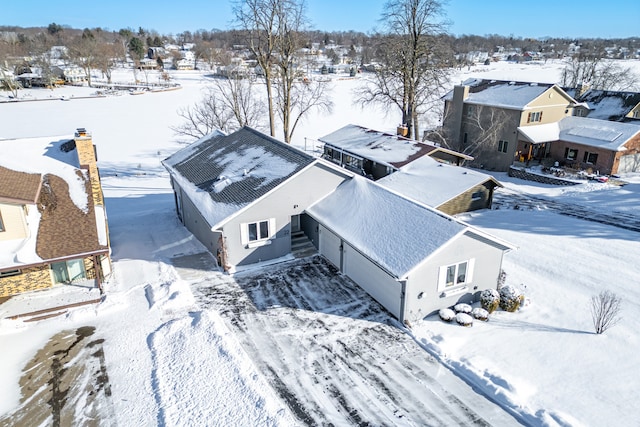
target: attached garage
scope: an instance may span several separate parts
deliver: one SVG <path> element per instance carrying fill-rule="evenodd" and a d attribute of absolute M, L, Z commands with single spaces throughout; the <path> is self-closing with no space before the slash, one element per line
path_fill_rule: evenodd
<path fill-rule="evenodd" d="M 403 282 L 398 281 L 356 250 L 350 245 L 345 243 L 343 254 L 343 273 L 350 278 L 395 316 L 400 319 L 402 310 Z"/>
<path fill-rule="evenodd" d="M 472 300 L 480 290 L 496 287 L 503 254 L 511 246 L 500 243 L 485 235 L 481 238 L 468 238 L 469 233 L 476 234 L 470 227 L 443 213 L 405 198 L 365 178 L 355 177 L 343 183 L 332 193 L 306 210 L 306 214 L 318 224 L 319 252 L 402 322 L 421 318 L 440 308 L 454 304 L 460 300 Z M 469 267 L 475 259 L 483 261 L 475 263 L 475 272 L 469 271 L 451 284 L 440 278 L 438 272 L 462 264 Z"/>

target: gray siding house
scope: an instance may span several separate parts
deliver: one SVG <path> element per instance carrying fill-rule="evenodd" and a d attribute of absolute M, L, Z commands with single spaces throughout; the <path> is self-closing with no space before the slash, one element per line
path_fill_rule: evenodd
<path fill-rule="evenodd" d="M 322 159 L 316 159 L 297 149 L 247 127 L 228 135 L 218 132 L 205 137 L 162 162 L 170 173 L 176 199 L 177 213 L 184 224 L 218 259 L 221 266 L 228 270 L 241 266 L 291 256 L 293 233 L 304 233 L 319 252 L 401 321 L 419 319 L 439 309 L 459 302 L 473 300 L 481 290 L 496 287 L 503 255 L 511 246 L 428 206 L 412 200 Z"/>
<path fill-rule="evenodd" d="M 401 321 L 414 321 L 459 302 L 475 301 L 482 290 L 496 287 L 504 253 L 514 248 L 510 244 L 491 236 L 434 209 L 408 199 L 364 178 L 356 176 L 338 186 L 336 191 L 309 208 L 307 212 L 319 225 L 319 252 Z"/>
<path fill-rule="evenodd" d="M 163 164 L 169 172 L 175 195 L 177 214 L 186 227 L 217 257 L 220 265 L 226 269 L 278 258 L 291 253 L 291 234 L 303 228 L 300 216 L 308 206 L 332 191 L 351 174 L 345 170 L 323 162 L 297 149 L 247 127 L 228 135 L 218 131 L 201 139 L 164 160 Z"/>

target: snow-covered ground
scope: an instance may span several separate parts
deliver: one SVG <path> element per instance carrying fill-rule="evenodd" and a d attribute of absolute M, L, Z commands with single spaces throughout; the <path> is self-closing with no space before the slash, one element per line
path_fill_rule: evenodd
<path fill-rule="evenodd" d="M 104 339 L 104 351 L 111 392 L 109 413 L 117 425 L 210 425 L 212 419 L 216 425 L 298 425 L 290 404 L 273 387 L 235 324 L 214 307 L 204 307 L 197 291 L 202 281 L 217 277 L 215 272 L 191 275 L 175 267 L 171 260 L 202 252 L 202 246 L 180 225 L 174 214 L 173 197 L 161 160 L 182 146 L 168 127 L 181 122 L 175 111 L 196 101 L 208 80 L 197 72 L 173 72 L 173 78 L 183 86 L 177 91 L 79 100 L 95 91 L 87 88 L 32 89 L 23 93 L 50 101 L 0 103 L 0 138 L 69 135 L 78 127 L 85 127 L 94 136 L 104 188 L 113 249 L 114 273 L 106 285 L 108 295 L 102 304 L 74 309 L 65 316 L 28 324 L 17 320 L 0 319 L 1 362 L 0 414 L 12 414 L 22 406 L 19 380 L 28 361 L 58 332 L 89 325 L 96 328 L 95 336 Z M 640 294 L 638 290 L 640 233 L 566 216 L 540 208 L 512 209 L 507 207 L 465 215 L 461 218 L 520 247 L 506 255 L 504 265 L 508 284 L 522 285 L 529 303 L 517 313 L 496 312 L 487 323 L 476 322 L 471 329 L 455 326 L 431 317 L 413 324 L 408 336 L 470 385 L 527 425 L 582 426 L 630 425 L 638 421 L 636 395 L 640 389 L 640 374 L 635 366 L 640 346 Z M 624 177 L 632 183 L 619 188 L 601 184 L 586 184 L 574 187 L 554 187 L 515 180 L 499 174 L 507 189 L 609 212 L 639 213 L 640 209 L 640 177 Z M 353 89 L 362 79 L 335 79 L 333 114 L 314 115 L 300 125 L 293 140 L 300 147 L 349 123 L 392 132 L 400 120 L 397 112 L 355 107 L 350 102 Z M 559 63 L 539 64 L 495 64 L 462 70 L 453 82 L 475 77 L 530 81 L 557 82 Z M 606 288 L 623 297 L 623 321 L 603 335 L 592 334 L 588 298 Z M 120 80 L 131 80 L 131 73 L 123 73 Z M 292 373 L 300 368 L 290 361 Z M 632 63 L 640 72 L 640 60 Z"/>

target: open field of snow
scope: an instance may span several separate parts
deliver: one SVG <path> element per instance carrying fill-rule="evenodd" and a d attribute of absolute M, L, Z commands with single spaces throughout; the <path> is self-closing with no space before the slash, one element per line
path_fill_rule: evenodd
<path fill-rule="evenodd" d="M 202 252 L 202 246 L 178 223 L 168 177 L 159 161 L 182 146 L 168 127 L 181 122 L 175 111 L 196 101 L 208 79 L 197 72 L 174 72 L 173 78 L 183 86 L 177 91 L 76 100 L 95 91 L 87 88 L 31 89 L 32 98 L 51 98 L 47 101 L 0 103 L 0 138 L 69 135 L 79 126 L 92 133 L 103 179 L 113 250 L 114 274 L 106 284 L 107 296 L 102 304 L 75 309 L 65 316 L 28 324 L 14 320 L 0 319 L 1 362 L 0 425 L 7 425 L 31 408 L 33 401 L 22 401 L 20 381 L 24 368 L 55 334 L 84 327 L 96 327 L 90 340 L 101 340 L 110 392 L 92 406 L 108 425 L 210 425 L 210 419 L 222 425 L 300 425 L 302 417 L 291 403 L 296 397 L 307 403 L 321 400 L 329 385 L 351 400 L 360 386 L 368 392 L 393 385 L 334 381 L 340 378 L 362 381 L 366 366 L 348 375 L 313 379 L 313 366 L 301 365 L 299 357 L 276 362 L 274 348 L 261 353 L 258 339 L 269 341 L 269 337 L 241 331 L 244 323 L 270 325 L 262 331 L 273 332 L 278 321 L 295 330 L 299 319 L 329 310 L 328 306 L 266 310 L 260 323 L 254 313 L 229 313 L 232 302 L 222 304 L 203 299 L 209 282 L 223 297 L 229 278 L 215 272 L 191 274 L 175 260 Z M 631 425 L 636 424 L 640 378 L 635 362 L 640 351 L 640 293 L 638 289 L 640 234 L 608 225 L 567 217 L 538 206 L 516 209 L 510 206 L 465 215 L 462 219 L 520 247 L 506 255 L 504 265 L 508 284 L 522 285 L 529 304 L 517 313 L 496 312 L 487 323 L 476 322 L 471 329 L 447 324 L 434 317 L 412 323 L 412 328 L 393 330 L 394 337 L 422 347 L 425 359 L 435 359 L 470 387 L 486 396 L 489 407 L 494 404 L 523 424 L 546 426 L 588 426 Z M 499 176 L 509 190 L 599 209 L 615 217 L 617 212 L 633 215 L 640 211 L 640 177 L 624 177 L 633 182 L 621 188 L 592 183 L 569 188 L 546 186 Z M 334 80 L 335 109 L 332 114 L 311 116 L 296 132 L 293 143 L 300 147 L 349 123 L 392 132 L 400 119 L 396 111 L 363 110 L 350 104 L 351 92 L 360 79 Z M 497 64 L 464 70 L 454 78 L 455 82 L 471 77 L 556 82 L 559 75 L 558 64 Z M 623 321 L 603 335 L 593 335 L 589 309 L 589 297 L 606 288 L 623 297 Z M 350 338 L 339 330 L 373 321 L 369 316 L 354 314 L 352 318 L 332 319 L 336 326 L 323 331 L 326 342 L 343 342 L 344 351 L 359 351 L 364 341 Z M 427 422 L 418 416 L 399 419 L 381 411 L 380 419 L 362 409 L 356 413 L 362 423 L 416 425 Z M 290 378 L 286 383 L 295 396 L 288 396 L 264 367 L 308 374 L 298 388 Z M 305 356 L 305 351 L 314 352 L 305 360 L 335 363 L 315 346 L 322 342 L 306 336 L 305 347 L 287 355 Z M 269 297 L 259 285 L 245 283 L 239 274 L 241 297 L 254 299 L 255 306 Z M 430 397 L 425 395 L 404 399 L 400 396 L 394 404 L 409 415 L 420 404 L 429 405 Z M 314 419 L 337 424 L 357 425 L 357 418 L 337 410 Z M 374 333 L 392 333 L 380 323 Z M 273 343 L 289 343 L 293 340 L 280 336 Z M 372 358 L 377 352 L 368 349 L 365 356 Z M 92 414 L 77 414 L 80 421 Z M 380 354 L 380 365 L 388 355 Z M 640 60 L 633 63 L 640 72 Z M 473 412 L 488 409 L 470 407 Z M 393 374 L 383 380 L 391 383 Z"/>

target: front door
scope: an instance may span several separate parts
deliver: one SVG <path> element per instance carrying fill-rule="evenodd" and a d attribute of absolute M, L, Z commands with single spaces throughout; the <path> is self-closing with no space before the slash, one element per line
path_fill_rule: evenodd
<path fill-rule="evenodd" d="M 294 215 L 292 216 L 291 217 L 291 232 L 292 234 L 301 230 L 300 221 L 300 215 Z"/>

